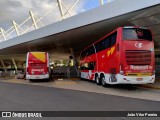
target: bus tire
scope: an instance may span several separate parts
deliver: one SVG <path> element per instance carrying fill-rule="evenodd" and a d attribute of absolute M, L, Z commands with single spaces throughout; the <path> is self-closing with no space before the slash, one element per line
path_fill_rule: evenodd
<path fill-rule="evenodd" d="M 105 87 L 106 87 L 106 84 L 104 74 L 103 76 L 102 74 L 100 79 L 101 79 L 102 86 Z"/>
<path fill-rule="evenodd" d="M 95 77 L 95 80 L 97 85 L 101 85 L 101 82 L 97 74 Z"/>

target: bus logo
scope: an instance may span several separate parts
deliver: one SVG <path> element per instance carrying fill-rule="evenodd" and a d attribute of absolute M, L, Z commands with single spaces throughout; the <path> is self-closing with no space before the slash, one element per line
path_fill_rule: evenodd
<path fill-rule="evenodd" d="M 107 55 L 108 57 L 113 54 L 113 53 L 115 49 L 115 47 L 112 47 L 107 53 Z"/>
<path fill-rule="evenodd" d="M 140 48 L 142 48 L 142 45 L 144 44 L 137 42 L 136 41 L 135 47 Z"/>

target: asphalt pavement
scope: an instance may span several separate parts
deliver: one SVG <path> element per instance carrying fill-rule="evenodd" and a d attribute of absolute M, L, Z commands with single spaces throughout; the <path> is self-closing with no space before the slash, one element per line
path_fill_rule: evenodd
<path fill-rule="evenodd" d="M 31 82 L 27 80 L 19 79 L 13 79 L 9 78 L 11 79 L 1 79 L 0 82 L 5 82 L 9 83 L 22 84 L 33 86 L 41 86 L 59 88 L 69 90 L 67 89 L 72 90 L 83 91 L 88 92 L 105 94 L 109 95 L 113 95 L 127 97 L 134 98 L 143 99 L 147 100 L 160 101 L 160 93 L 159 89 L 155 89 L 147 87 L 151 84 L 141 85 L 132 85 L 134 86 L 126 85 L 113 85 L 105 87 L 105 88 L 99 85 L 96 85 L 95 82 L 90 81 L 86 80 L 80 80 L 79 78 L 61 79 L 56 79 L 53 81 L 35 82 Z M 156 83 L 150 85 L 152 85 L 152 88 L 155 84 Z"/>
<path fill-rule="evenodd" d="M 73 86 L 78 87 L 75 85 L 80 85 L 73 80 L 73 81 L 68 81 L 71 83 L 64 82 L 61 80 L 57 82 L 57 87 L 48 87 L 48 85 L 44 86 L 42 86 L 43 82 L 41 83 L 36 83 L 33 85 L 29 81 L 25 81 L 28 84 L 18 84 L 15 82 L 0 82 L 0 111 L 160 111 L 160 106 L 159 101 L 143 99 L 133 98 L 129 97 L 125 97 L 118 95 L 124 92 L 124 94 L 133 94 L 135 97 L 137 93 L 144 97 L 146 96 L 145 94 L 144 92 L 148 92 L 147 96 L 152 95 L 155 95 L 152 93 L 156 91 L 152 91 L 151 95 L 149 93 L 151 92 L 144 90 L 145 91 L 136 90 L 124 90 L 124 91 L 116 87 L 112 88 L 104 88 L 93 83 L 92 82 L 82 81 L 81 87 L 87 89 L 87 88 L 91 90 L 93 92 L 87 91 L 72 90 L 72 85 Z M 135 120 L 135 118 L 128 118 L 124 117 L 120 118 L 97 118 L 93 117 L 95 118 L 56 118 L 56 120 L 82 120 L 80 119 L 87 120 L 129 120 Z M 107 93 L 106 91 L 112 92 L 116 90 L 120 92 L 117 95 L 112 95 Z M 140 120 L 158 120 L 158 118 L 140 118 Z M 64 89 L 63 86 L 67 86 L 71 88 L 71 89 Z M 55 118 L 47 118 L 47 120 L 49 119 L 53 119 L 55 120 Z M 17 80 L 23 82 L 24 82 L 24 80 Z M 102 91 L 102 94 L 97 92 Z M 96 87 L 97 89 L 98 90 L 94 91 Z M 156 95 L 154 96 L 149 96 L 152 97 L 156 97 Z M 36 84 L 42 84 L 40 85 L 34 85 Z M 58 88 L 58 87 L 62 87 L 63 88 Z M 51 83 L 46 83 L 49 84 Z"/>
<path fill-rule="evenodd" d="M 25 85 L 21 84 L 5 83 L 0 82 L 0 111 L 12 111 L 10 110 L 17 111 L 133 111 L 137 110 L 141 111 L 145 110 L 146 111 L 159 111 L 160 109 L 160 102 L 148 100 L 137 99 L 133 98 L 125 97 L 110 95 L 94 93 L 81 91 L 72 90 L 49 87 L 35 86 Z"/>

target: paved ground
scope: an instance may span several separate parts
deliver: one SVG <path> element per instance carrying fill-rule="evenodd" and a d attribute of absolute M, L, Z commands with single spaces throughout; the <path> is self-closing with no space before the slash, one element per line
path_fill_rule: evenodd
<path fill-rule="evenodd" d="M 149 88 L 145 86 L 137 86 L 129 87 L 125 85 L 120 85 L 112 86 L 104 88 L 102 86 L 98 86 L 93 82 L 83 80 L 83 81 L 76 78 L 72 79 L 61 79 L 53 81 L 47 82 L 29 82 L 28 80 L 16 79 L 7 78 L 5 79 L 0 79 L 0 111 L 9 111 L 13 110 L 13 111 L 17 110 L 19 111 L 23 110 L 28 111 L 39 111 L 44 110 L 46 111 L 61 110 L 65 111 L 70 110 L 82 110 L 82 111 L 86 110 L 91 111 L 89 110 L 96 111 L 106 110 L 113 111 L 123 111 L 127 110 L 134 111 L 141 111 L 145 110 L 154 111 L 160 111 L 160 103 L 159 105 L 160 97 L 160 90 L 158 89 Z M 118 118 L 102 118 L 104 117 L 99 118 L 93 117 L 85 118 L 87 117 L 79 118 L 71 118 L 62 117 L 58 118 L 42 118 L 42 120 L 83 120 L 140 120 L 159 120 L 159 118 L 128 118 L 124 117 Z M 159 81 L 156 81 L 158 84 L 154 84 L 151 86 L 159 86 Z M 13 118 L 10 120 L 17 120 Z"/>
<path fill-rule="evenodd" d="M 92 92 L 88 92 L 73 90 L 64 89 L 52 87 L 37 86 L 33 85 L 19 84 L 12 83 L 0 82 L 0 111 L 160 111 L 160 105 L 158 101 L 147 100 L 131 98 L 105 94 L 100 94 Z M 76 118 L 80 120 L 82 119 L 85 120 L 87 119 L 98 120 L 104 119 L 105 120 L 111 120 L 115 118 Z M 119 120 L 128 120 L 128 118 L 116 118 Z M 56 118 L 58 119 L 71 120 L 71 118 Z M 141 118 L 141 120 L 149 120 L 151 119 L 145 118 Z M 158 120 L 158 118 L 152 118 L 152 120 L 156 119 Z M 135 120 L 135 118 L 131 118 L 131 120 Z M 75 120 L 75 118 L 72 118 L 72 120 Z"/>
<path fill-rule="evenodd" d="M 2 81 L 0 82 L 8 82 L 13 83 L 24 84 L 38 86 L 42 86 L 66 89 L 82 91 L 97 93 L 100 93 L 110 95 L 123 96 L 125 97 L 136 98 L 148 100 L 160 101 L 160 90 L 155 89 L 147 88 L 143 86 L 133 86 L 131 87 L 127 85 L 117 85 L 104 88 L 105 87 L 99 86 L 97 85 L 93 82 L 82 80 L 80 80 L 76 78 L 72 79 L 61 79 L 53 81 L 47 82 L 31 82 L 27 80 L 17 79 L 0 80 Z"/>

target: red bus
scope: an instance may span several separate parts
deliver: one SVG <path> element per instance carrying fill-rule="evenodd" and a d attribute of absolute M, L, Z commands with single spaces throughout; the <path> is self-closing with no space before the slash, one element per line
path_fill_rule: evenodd
<path fill-rule="evenodd" d="M 98 84 L 102 84 L 103 87 L 107 84 L 139 84 L 154 83 L 155 79 L 155 67 L 154 48 L 154 44 L 152 36 L 151 31 L 145 28 L 139 27 L 127 26 L 129 27 L 120 27 L 110 33 L 94 43 L 86 48 L 81 52 L 80 59 L 81 57 L 80 64 L 80 77 L 86 79 L 93 80 Z"/>
<path fill-rule="evenodd" d="M 49 79 L 49 72 L 50 74 L 49 65 L 49 56 L 47 52 L 29 52 L 27 53 L 26 66 L 26 79 L 32 80 L 39 79 Z"/>

